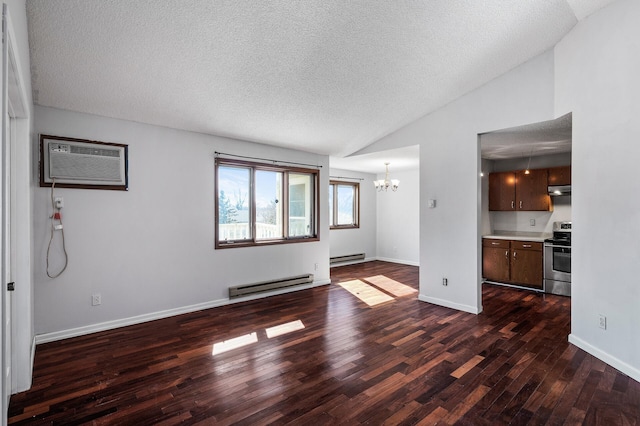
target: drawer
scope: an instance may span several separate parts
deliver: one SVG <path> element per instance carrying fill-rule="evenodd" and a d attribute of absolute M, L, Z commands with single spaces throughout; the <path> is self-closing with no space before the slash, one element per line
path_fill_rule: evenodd
<path fill-rule="evenodd" d="M 511 241 L 511 249 L 514 250 L 527 250 L 542 251 L 543 247 L 543 243 L 538 242 L 522 241 Z"/>
<path fill-rule="evenodd" d="M 510 241 L 509 240 L 493 239 L 483 239 L 483 247 L 489 247 L 500 248 L 509 249 L 509 245 Z"/>

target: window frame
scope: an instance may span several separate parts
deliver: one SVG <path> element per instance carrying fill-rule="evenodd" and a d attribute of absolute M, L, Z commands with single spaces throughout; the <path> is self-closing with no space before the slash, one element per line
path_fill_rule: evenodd
<path fill-rule="evenodd" d="M 336 180 L 330 180 L 329 184 L 329 188 L 333 187 L 332 211 L 330 213 L 330 230 L 341 229 L 358 229 L 360 226 L 360 182 L 355 182 Z M 344 186 L 352 186 L 354 189 L 353 212 L 354 224 L 340 225 L 338 223 L 338 202 L 337 204 L 338 192 L 337 188 L 341 185 Z"/>
<path fill-rule="evenodd" d="M 313 169 L 231 159 L 217 157 L 215 161 L 214 174 L 214 188 L 215 210 L 214 214 L 215 240 L 215 248 L 220 249 L 294 243 L 320 241 L 319 216 L 319 207 L 320 203 L 319 194 L 319 169 Z M 249 169 L 249 193 L 247 197 L 249 204 L 249 224 L 251 235 L 250 239 L 226 241 L 220 241 L 219 216 L 219 170 L 221 166 L 244 168 Z M 258 170 L 263 171 L 282 172 L 282 233 L 283 237 L 267 239 L 258 239 L 256 232 L 257 215 L 255 174 Z M 310 223 L 314 230 L 309 235 L 297 236 L 289 236 L 289 174 L 306 174 L 311 176 L 311 194 L 310 198 L 311 206 L 310 212 L 311 218 Z"/>

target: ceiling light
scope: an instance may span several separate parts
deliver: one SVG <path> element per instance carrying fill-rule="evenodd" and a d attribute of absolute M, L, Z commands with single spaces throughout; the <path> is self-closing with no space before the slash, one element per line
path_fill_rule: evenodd
<path fill-rule="evenodd" d="M 384 180 L 375 180 L 374 183 L 375 187 L 379 192 L 386 191 L 390 188 L 395 192 L 399 186 L 399 180 L 395 179 L 389 180 L 389 174 L 388 170 L 389 162 L 385 162 L 386 170 L 385 176 Z"/>
<path fill-rule="evenodd" d="M 527 167 L 524 173 L 525 174 L 527 175 L 530 174 L 530 170 L 529 170 L 531 158 L 533 150 L 533 148 L 532 146 L 529 158 Z"/>

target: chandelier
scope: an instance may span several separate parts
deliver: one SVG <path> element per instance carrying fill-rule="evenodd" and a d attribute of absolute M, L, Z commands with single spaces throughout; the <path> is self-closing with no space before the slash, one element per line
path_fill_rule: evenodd
<path fill-rule="evenodd" d="M 390 188 L 395 192 L 399 186 L 399 179 L 393 179 L 389 180 L 389 174 L 388 167 L 390 163 L 389 162 L 385 162 L 386 171 L 384 180 L 375 180 L 374 183 L 375 187 L 379 192 L 386 191 Z"/>

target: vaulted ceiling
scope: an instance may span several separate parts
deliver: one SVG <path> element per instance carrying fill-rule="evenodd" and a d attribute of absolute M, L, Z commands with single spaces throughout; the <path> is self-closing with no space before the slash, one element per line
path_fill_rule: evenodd
<path fill-rule="evenodd" d="M 481 2 L 462 0 L 385 1 L 353 0 L 260 1 L 248 0 L 27 0 L 33 95 L 36 104 L 338 156 L 349 155 L 554 46 L 579 21 L 612 0 L 486 0 Z"/>

